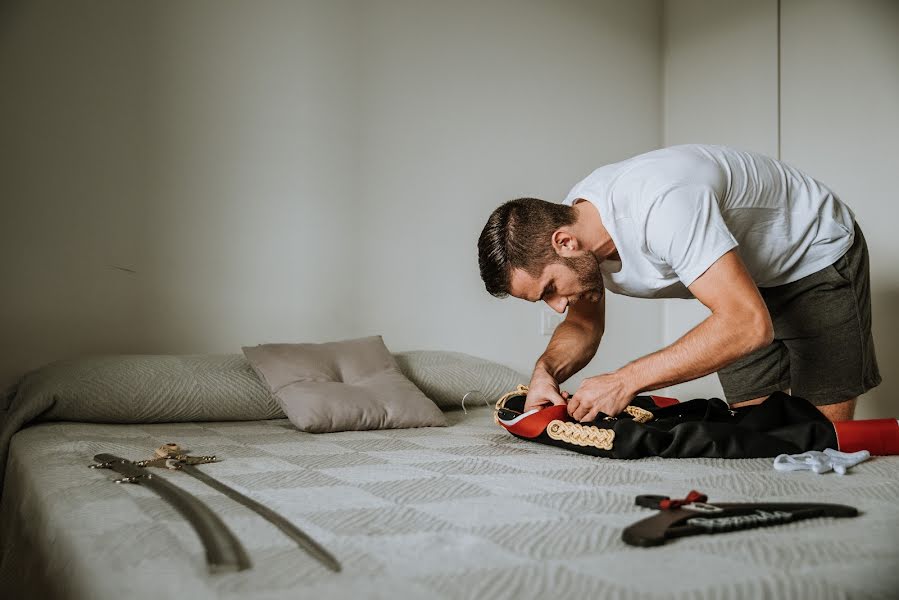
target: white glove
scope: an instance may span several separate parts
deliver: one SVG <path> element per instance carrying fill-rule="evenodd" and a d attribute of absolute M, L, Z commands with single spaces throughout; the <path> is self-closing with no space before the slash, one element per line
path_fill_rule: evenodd
<path fill-rule="evenodd" d="M 810 470 L 818 474 L 822 474 L 832 470 L 841 475 L 845 474 L 848 469 L 870 458 L 870 454 L 866 449 L 853 453 L 847 453 L 828 448 L 823 451 L 810 451 L 794 455 L 782 454 L 776 457 L 773 464 L 775 471 L 791 471 Z"/>

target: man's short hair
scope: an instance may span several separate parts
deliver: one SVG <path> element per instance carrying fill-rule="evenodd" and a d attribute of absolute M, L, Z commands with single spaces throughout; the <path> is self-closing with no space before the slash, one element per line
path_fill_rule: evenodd
<path fill-rule="evenodd" d="M 479 237 L 478 246 L 480 274 L 487 290 L 492 296 L 505 297 L 509 292 L 512 269 L 522 269 L 532 276 L 539 277 L 546 265 L 559 260 L 551 242 L 551 236 L 559 228 L 576 222 L 576 212 L 571 206 L 549 202 L 533 198 L 519 198 L 504 203 L 491 214 Z"/>

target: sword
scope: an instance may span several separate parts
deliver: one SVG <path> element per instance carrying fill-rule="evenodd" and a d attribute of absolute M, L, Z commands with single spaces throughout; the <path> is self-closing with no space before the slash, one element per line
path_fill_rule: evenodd
<path fill-rule="evenodd" d="M 188 522 L 194 529 L 200 538 L 205 550 L 207 563 L 211 572 L 238 571 L 250 568 L 251 564 L 240 542 L 221 519 L 196 497 L 162 478 L 147 472 L 132 462 L 112 454 L 100 453 L 93 458 L 99 462 L 89 467 L 97 469 L 112 469 L 125 477 L 113 480 L 117 483 L 132 483 L 142 485 L 152 490 L 173 506 Z"/>
<path fill-rule="evenodd" d="M 168 443 L 156 449 L 154 458 L 143 461 L 138 461 L 134 464 L 143 467 L 157 467 L 181 471 L 199 480 L 253 511 L 280 529 L 283 533 L 296 542 L 298 546 L 317 559 L 328 568 L 336 572 L 341 572 L 341 565 L 330 553 L 307 534 L 276 512 L 198 469 L 195 465 L 217 462 L 216 456 L 189 456 L 178 444 Z"/>

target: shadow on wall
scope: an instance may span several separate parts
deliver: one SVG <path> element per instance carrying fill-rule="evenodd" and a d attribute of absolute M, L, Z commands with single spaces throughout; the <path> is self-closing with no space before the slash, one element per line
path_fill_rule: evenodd
<path fill-rule="evenodd" d="M 899 364 L 899 338 L 892 333 L 899 331 L 899 313 L 895 308 L 899 303 L 899 287 L 892 283 L 889 287 L 873 287 L 872 292 L 872 314 L 875 344 L 879 368 L 883 381 L 878 387 L 866 394 L 858 406 L 856 418 L 882 418 L 899 417 L 899 380 L 894 376 L 892 366 Z"/>

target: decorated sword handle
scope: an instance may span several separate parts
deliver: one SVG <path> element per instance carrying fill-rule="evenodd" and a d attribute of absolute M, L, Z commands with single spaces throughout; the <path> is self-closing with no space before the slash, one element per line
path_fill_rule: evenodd
<path fill-rule="evenodd" d="M 195 465 L 212 463 L 218 461 L 216 455 L 209 455 L 193 456 L 186 454 L 186 450 L 180 445 L 173 442 L 169 442 L 155 449 L 153 458 L 148 459 L 141 461 L 136 461 L 136 464 L 141 467 L 152 467 L 167 468 L 173 470 L 179 470 L 181 465 Z"/>

